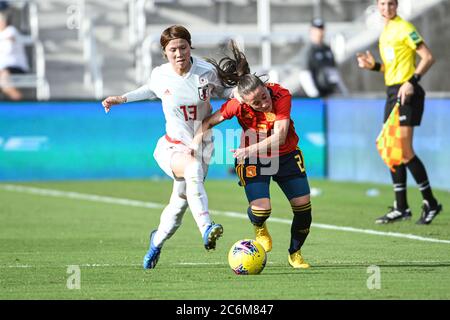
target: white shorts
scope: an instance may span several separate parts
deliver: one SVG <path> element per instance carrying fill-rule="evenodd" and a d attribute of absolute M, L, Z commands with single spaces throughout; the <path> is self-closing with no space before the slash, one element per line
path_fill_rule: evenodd
<path fill-rule="evenodd" d="M 183 179 L 176 178 L 171 168 L 171 160 L 174 153 L 179 152 L 184 153 L 189 152 L 190 149 L 187 146 L 180 142 L 169 141 L 170 137 L 169 139 L 166 134 L 159 139 L 153 154 L 154 158 L 162 170 L 170 177 L 175 180 L 185 180 Z M 213 144 L 211 143 L 204 144 L 203 148 L 206 152 L 207 156 L 204 156 L 205 161 L 202 161 L 202 165 L 205 179 L 208 169 L 208 164 L 212 154 L 213 150 Z"/>

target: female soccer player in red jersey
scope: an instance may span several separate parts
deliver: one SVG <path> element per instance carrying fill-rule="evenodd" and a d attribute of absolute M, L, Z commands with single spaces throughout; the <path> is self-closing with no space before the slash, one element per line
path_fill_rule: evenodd
<path fill-rule="evenodd" d="M 251 73 L 245 56 L 237 47 L 235 43 L 231 41 L 231 50 L 234 58 L 225 57 L 218 62 L 209 60 L 216 68 L 219 77 L 225 86 L 236 87 L 234 91 L 234 98 L 229 100 L 222 105 L 221 109 L 203 120 L 202 128 L 195 136 L 191 147 L 195 151 L 205 132 L 214 126 L 226 120 L 236 117 L 243 130 L 240 148 L 233 150 L 235 159 L 235 168 L 240 180 L 239 184 L 244 187 L 249 204 L 247 212 L 251 222 L 255 228 L 256 238 L 263 246 L 266 251 L 270 251 L 272 247 L 272 240 L 267 227 L 266 221 L 271 213 L 271 205 L 269 189 L 270 180 L 277 182 L 290 203 L 294 214 L 291 226 L 291 236 L 288 260 L 292 267 L 305 269 L 311 267 L 304 261 L 300 250 L 308 235 L 312 219 L 311 213 L 310 190 L 304 165 L 302 152 L 297 146 L 299 139 L 295 131 L 293 122 L 290 117 L 291 103 L 291 95 L 289 91 L 277 84 L 271 83 L 266 84 L 257 76 Z"/>

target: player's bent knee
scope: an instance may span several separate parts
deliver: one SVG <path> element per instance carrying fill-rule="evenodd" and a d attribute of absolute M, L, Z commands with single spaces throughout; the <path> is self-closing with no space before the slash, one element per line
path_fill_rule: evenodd
<path fill-rule="evenodd" d="M 251 201 L 250 205 L 251 209 L 256 210 L 271 210 L 271 203 L 269 198 L 261 198 L 259 199 L 258 199 Z"/>
<path fill-rule="evenodd" d="M 292 198 L 290 201 L 291 205 L 295 206 L 299 206 L 304 205 L 310 202 L 310 196 L 308 193 L 308 195 Z"/>
<path fill-rule="evenodd" d="M 253 207 L 249 207 L 247 211 L 248 216 L 253 225 L 258 226 L 262 226 L 266 220 L 270 217 L 271 211 L 271 209 L 254 209 Z"/>
<path fill-rule="evenodd" d="M 204 177 L 202 164 L 198 161 L 191 161 L 186 167 L 184 171 L 184 175 L 186 183 L 193 182 L 201 182 L 204 180 L 203 175 Z"/>

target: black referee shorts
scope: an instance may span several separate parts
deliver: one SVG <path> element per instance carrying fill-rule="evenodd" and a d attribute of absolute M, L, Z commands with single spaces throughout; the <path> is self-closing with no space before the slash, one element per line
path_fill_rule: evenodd
<path fill-rule="evenodd" d="M 420 85 L 414 85 L 414 94 L 399 109 L 400 113 L 400 126 L 419 126 L 421 122 L 424 110 L 424 106 L 425 92 Z M 392 110 L 397 100 L 397 96 L 399 89 L 401 85 L 395 85 L 387 87 L 387 98 L 385 107 L 384 118 L 384 122 L 386 121 Z"/>

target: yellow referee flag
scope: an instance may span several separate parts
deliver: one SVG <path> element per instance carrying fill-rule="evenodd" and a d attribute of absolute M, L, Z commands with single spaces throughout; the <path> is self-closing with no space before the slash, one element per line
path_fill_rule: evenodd
<path fill-rule="evenodd" d="M 402 151 L 400 135 L 400 128 L 399 113 L 400 101 L 397 101 L 391 113 L 386 121 L 383 126 L 381 131 L 376 140 L 376 145 L 382 159 L 390 169 L 391 171 L 395 172 L 394 166 L 398 165 L 402 163 Z"/>

